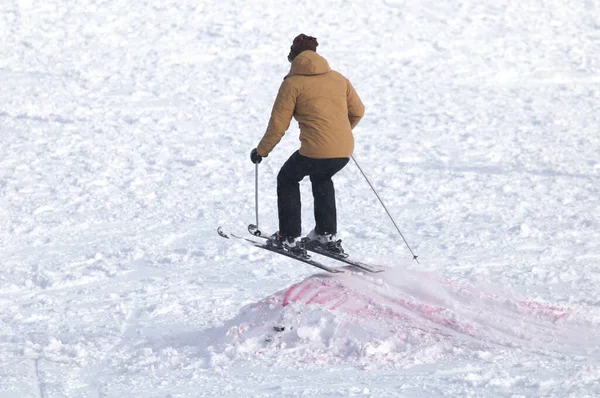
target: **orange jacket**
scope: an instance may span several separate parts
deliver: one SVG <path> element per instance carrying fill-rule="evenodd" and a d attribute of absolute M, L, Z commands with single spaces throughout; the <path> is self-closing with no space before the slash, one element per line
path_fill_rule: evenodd
<path fill-rule="evenodd" d="M 313 158 L 332 158 L 349 157 L 354 151 L 354 141 L 352 130 L 364 116 L 364 106 L 349 80 L 339 73 L 330 69 L 326 59 L 313 51 L 304 51 L 296 57 L 292 63 L 291 69 L 281 85 L 274 104 L 267 129 L 257 148 L 258 155 L 266 157 L 280 141 L 290 124 L 292 116 L 298 121 L 300 129 L 300 154 Z"/>

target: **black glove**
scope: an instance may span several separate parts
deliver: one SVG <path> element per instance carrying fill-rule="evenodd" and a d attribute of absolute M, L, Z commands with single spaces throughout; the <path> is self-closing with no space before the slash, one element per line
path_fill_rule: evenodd
<path fill-rule="evenodd" d="M 250 156 L 251 161 L 255 164 L 260 164 L 263 158 L 262 156 L 258 154 L 257 150 L 256 148 L 252 150 Z"/>

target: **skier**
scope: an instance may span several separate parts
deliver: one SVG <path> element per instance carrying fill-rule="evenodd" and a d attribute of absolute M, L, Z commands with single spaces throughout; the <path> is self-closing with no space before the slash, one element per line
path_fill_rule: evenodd
<path fill-rule="evenodd" d="M 251 151 L 251 161 L 257 165 L 273 150 L 287 130 L 293 117 L 299 122 L 301 147 L 283 165 L 277 177 L 279 231 L 271 237 L 273 243 L 278 247 L 293 253 L 303 253 L 305 244 L 317 245 L 334 253 L 343 254 L 340 240 L 336 240 L 337 227 L 335 194 L 332 176 L 346 166 L 354 149 L 353 129 L 364 115 L 364 105 L 349 80 L 329 67 L 327 60 L 315 52 L 318 45 L 316 37 L 300 34 L 293 41 L 288 58 L 291 68 L 279 89 L 265 134 L 256 148 Z M 310 176 L 314 201 L 314 216 L 316 225 L 303 242 L 300 238 L 301 234 L 301 203 L 299 183 L 305 176 Z"/>

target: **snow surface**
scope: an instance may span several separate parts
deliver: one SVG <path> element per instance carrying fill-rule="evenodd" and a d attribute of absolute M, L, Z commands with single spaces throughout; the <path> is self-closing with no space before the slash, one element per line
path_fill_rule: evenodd
<path fill-rule="evenodd" d="M 594 0 L 447 0 L 266 1 L 82 0 L 78 1 L 4 0 L 0 8 L 0 397 L 283 397 L 287 396 L 456 397 L 600 397 L 600 113 L 600 5 Z M 286 58 L 292 38 L 300 32 L 316 36 L 330 65 L 350 78 L 366 105 L 367 115 L 356 130 L 356 159 L 373 183 L 419 258 L 416 264 L 354 163 L 336 177 L 340 234 L 347 249 L 365 261 L 387 267 L 386 273 L 324 275 L 308 265 L 219 238 L 215 231 L 219 224 L 242 233 L 254 219 L 254 168 L 248 156 L 264 132 L 277 89 L 289 67 Z M 261 228 L 271 231 L 277 227 L 275 177 L 282 164 L 298 146 L 296 123 L 259 169 Z M 302 184 L 304 233 L 313 227 L 310 183 Z"/>

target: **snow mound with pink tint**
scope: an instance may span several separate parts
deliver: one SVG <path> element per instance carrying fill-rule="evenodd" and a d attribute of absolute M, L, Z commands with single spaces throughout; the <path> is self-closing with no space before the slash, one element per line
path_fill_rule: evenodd
<path fill-rule="evenodd" d="M 444 359 L 491 355 L 498 350 L 528 350 L 539 353 L 548 353 L 589 348 L 598 343 L 588 322 L 567 308 L 499 292 L 496 288 L 443 280 L 422 272 L 392 269 L 374 276 L 356 272 L 347 272 L 343 274 L 316 274 L 257 303 L 245 306 L 238 315 L 218 330 L 210 333 L 209 348 L 215 359 L 258 356 L 289 364 L 308 363 L 314 364 L 351 363 L 367 366 L 375 366 L 408 363 L 432 363 Z"/>

